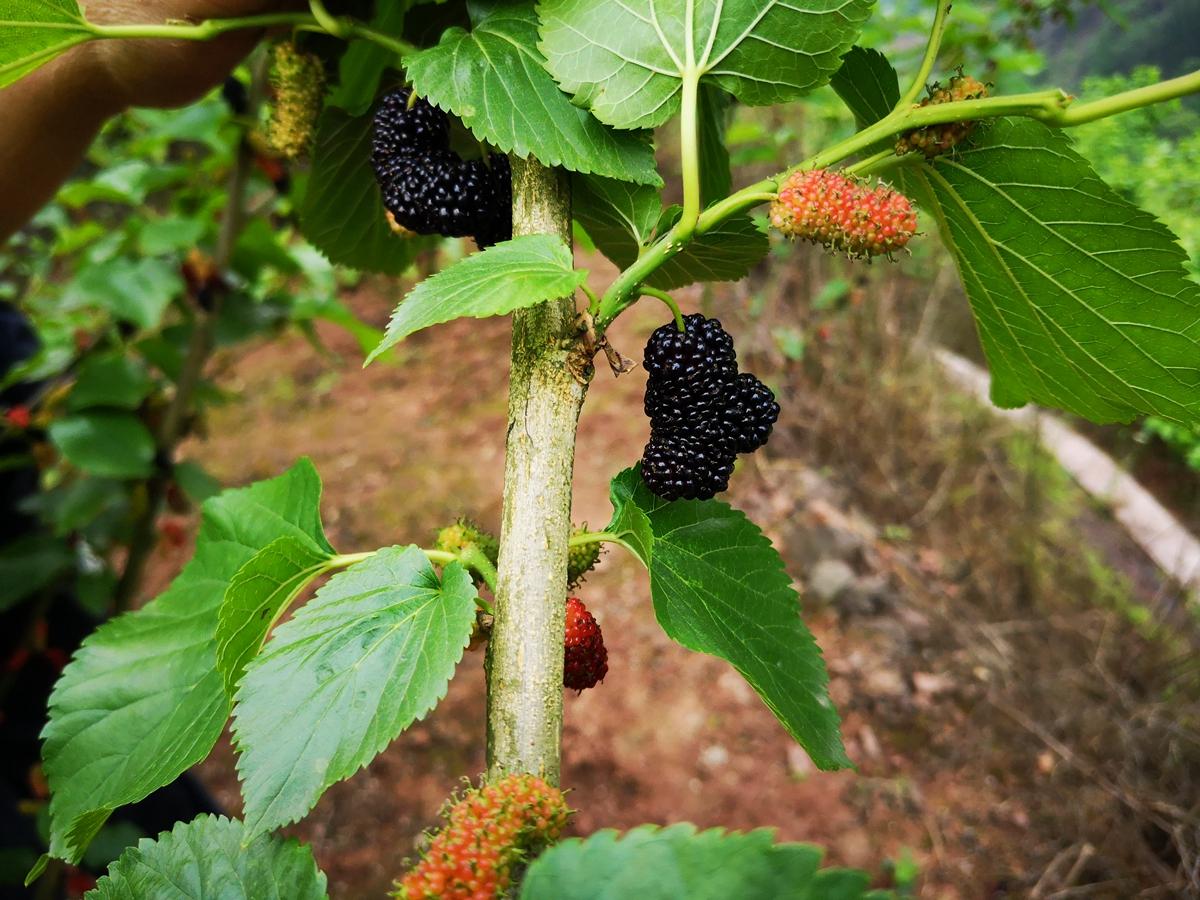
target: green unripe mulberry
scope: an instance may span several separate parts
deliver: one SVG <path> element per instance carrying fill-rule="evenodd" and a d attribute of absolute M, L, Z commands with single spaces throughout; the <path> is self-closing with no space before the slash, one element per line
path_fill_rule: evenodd
<path fill-rule="evenodd" d="M 306 155 L 313 141 L 317 120 L 323 104 L 325 73 L 321 60 L 314 55 L 301 51 L 294 43 L 281 43 L 274 46 L 270 78 L 274 99 L 267 134 L 268 142 L 272 150 L 289 159 L 296 159 Z"/>
<path fill-rule="evenodd" d="M 568 587 L 572 588 L 578 585 L 585 575 L 597 565 L 601 554 L 601 544 L 598 540 L 586 543 L 570 546 L 568 557 Z M 571 533 L 572 537 L 587 533 L 589 528 L 586 523 L 573 529 Z"/>
<path fill-rule="evenodd" d="M 498 562 L 499 543 L 495 537 L 466 518 L 459 518 L 455 523 L 440 530 L 437 536 L 435 546 L 437 550 L 458 554 L 469 546 L 475 547 L 495 566 Z"/>

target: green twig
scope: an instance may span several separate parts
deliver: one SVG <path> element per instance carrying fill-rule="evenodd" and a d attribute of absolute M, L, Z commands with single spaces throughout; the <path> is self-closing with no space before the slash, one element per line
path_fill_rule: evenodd
<path fill-rule="evenodd" d="M 667 292 L 643 285 L 640 289 L 641 294 L 657 298 L 667 305 L 671 311 L 675 321 L 678 330 L 682 332 L 686 331 L 682 313 L 676 301 Z"/>
<path fill-rule="evenodd" d="M 1087 123 L 1116 114 L 1157 103 L 1179 98 L 1200 91 L 1200 70 L 1192 73 L 1154 84 L 1126 91 L 1107 98 L 1076 105 L 1064 111 L 1054 123 L 1061 126 L 1074 126 Z"/>
<path fill-rule="evenodd" d="M 325 7 L 323 0 L 309 0 L 309 7 L 313 17 L 319 26 L 329 34 L 337 37 L 348 38 L 350 29 L 348 21 L 334 16 Z"/>
<path fill-rule="evenodd" d="M 922 61 L 911 85 L 895 106 L 895 110 L 902 110 L 911 106 L 925 87 L 935 64 L 944 33 L 951 4 L 950 0 L 938 0 L 934 20 Z"/>
<path fill-rule="evenodd" d="M 893 166 L 905 158 L 895 154 L 894 150 L 889 147 L 873 155 L 860 160 L 844 168 L 843 172 L 850 175 L 863 176 L 876 173 Z"/>

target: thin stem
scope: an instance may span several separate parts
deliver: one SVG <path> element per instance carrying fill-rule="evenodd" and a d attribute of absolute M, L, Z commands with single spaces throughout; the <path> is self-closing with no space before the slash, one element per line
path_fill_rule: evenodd
<path fill-rule="evenodd" d="M 207 41 L 229 32 L 239 30 L 291 26 L 298 27 L 317 24 L 310 13 L 274 13 L 253 16 L 223 19 L 209 19 L 196 23 L 174 22 L 159 24 L 106 25 L 86 23 L 87 28 L 94 37 L 102 39 L 158 39 Z"/>
<path fill-rule="evenodd" d="M 327 570 L 346 568 L 364 561 L 375 555 L 376 551 L 369 551 L 350 554 L 339 554 L 332 557 L 326 561 L 325 566 Z M 440 552 L 438 551 L 425 551 L 428 556 L 432 552 Z"/>
<path fill-rule="evenodd" d="M 1110 97 L 1074 106 L 1063 113 L 1056 123 L 1063 126 L 1072 126 L 1089 123 L 1098 119 L 1145 106 L 1178 98 L 1193 93 L 1200 92 L 1200 70 L 1192 73 L 1154 84 L 1120 93 Z"/>
<path fill-rule="evenodd" d="M 328 34 L 346 39 L 360 39 L 374 43 L 401 56 L 414 52 L 416 48 L 407 42 L 382 33 L 352 19 L 334 17 L 322 8 L 327 19 L 320 21 L 314 13 L 279 13 L 224 19 L 211 19 L 196 23 L 176 22 L 152 24 L 106 25 L 85 23 L 90 36 L 80 36 L 78 43 L 91 39 L 157 39 L 207 41 L 231 31 L 288 26 L 296 30 Z"/>
<path fill-rule="evenodd" d="M 640 287 L 640 292 L 644 295 L 654 297 L 666 304 L 671 311 L 675 321 L 677 329 L 682 333 L 686 330 L 685 325 L 681 311 L 676 301 L 666 292 L 650 287 L 644 285 Z"/>
<path fill-rule="evenodd" d="M 893 149 L 888 148 L 845 167 L 842 171 L 850 175 L 863 175 L 872 173 L 886 167 L 879 165 L 884 162 L 893 164 L 901 158 L 896 155 Z"/>
<path fill-rule="evenodd" d="M 680 142 L 683 197 L 683 209 L 679 220 L 672 230 L 677 241 L 688 241 L 694 233 L 701 211 L 698 121 L 698 98 L 699 72 L 688 73 L 683 76 L 680 124 Z"/>
<path fill-rule="evenodd" d="M 589 300 L 589 304 L 588 313 L 594 316 L 598 310 L 601 301 L 600 298 L 591 287 L 585 283 L 580 286 L 582 290 Z"/>
<path fill-rule="evenodd" d="M 929 38 L 921 64 L 911 85 L 896 105 L 895 109 L 902 110 L 912 105 L 926 85 L 935 64 L 944 33 L 951 4 L 950 0 L 937 0 L 937 7 Z"/>
<path fill-rule="evenodd" d="M 570 536 L 568 542 L 568 546 L 572 547 L 579 546 L 591 543 L 625 543 L 619 534 L 608 531 L 596 531 L 594 532 L 586 532 Z"/>
<path fill-rule="evenodd" d="M 480 575 L 491 591 L 496 592 L 497 574 L 496 569 L 484 553 L 477 547 L 473 545 L 468 545 L 459 553 L 458 558 L 462 564 Z"/>
<path fill-rule="evenodd" d="M 323 0 L 309 0 L 309 7 L 313 17 L 324 30 L 331 35 L 344 38 L 349 36 L 349 30 L 347 22 L 332 15 L 325 6 Z"/>

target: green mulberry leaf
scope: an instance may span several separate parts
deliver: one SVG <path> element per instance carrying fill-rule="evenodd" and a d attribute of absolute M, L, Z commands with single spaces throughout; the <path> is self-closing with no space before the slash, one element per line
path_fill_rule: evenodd
<path fill-rule="evenodd" d="M 224 493 L 205 502 L 195 556 L 163 594 L 142 609 L 113 618 L 86 639 L 58 680 L 49 701 L 49 720 L 43 732 L 43 761 L 51 792 L 50 813 L 51 855 L 76 862 L 114 808 L 140 800 L 207 756 L 228 717 L 230 705 L 216 661 L 215 635 L 223 595 L 237 571 L 269 543 L 287 535 L 315 551 L 331 553 L 319 521 L 320 480 L 311 463 L 304 459 L 280 477 Z"/>
<path fill-rule="evenodd" d="M 873 0 L 703 0 L 542 0 L 537 9 L 541 20 L 541 46 L 549 70 L 563 89 L 603 121 L 618 128 L 648 128 L 662 124 L 680 109 L 683 78 L 697 77 L 711 81 L 749 106 L 769 105 L 796 99 L 829 81 L 872 10 Z"/>
<path fill-rule="evenodd" d="M 93 36 L 77 0 L 0 0 L 0 89 L 13 83 L 76 45 L 90 40 Z"/>
<path fill-rule="evenodd" d="M 645 824 L 622 834 L 606 829 L 584 839 L 572 838 L 550 848 L 531 864 L 521 886 L 520 900 L 617 900 L 635 897 L 639 900 L 725 900 L 729 898 L 771 898 L 775 900 L 857 900 L 868 897 L 869 877 L 863 872 L 845 869 L 819 869 L 822 853 L 817 847 L 793 843 L 775 844 L 773 830 L 761 829 L 743 833 L 714 829 L 699 832 L 694 825 L 684 823 L 664 828 Z"/>
<path fill-rule="evenodd" d="M 569 296 L 586 280 L 587 271 L 573 269 L 571 248 L 557 235 L 538 234 L 518 237 L 462 259 L 450 267 L 422 281 L 405 297 L 392 316 L 384 338 L 367 359 L 368 363 L 412 333 L 427 327 L 465 316 L 484 317 L 508 314 L 516 309 L 534 306 L 549 300 Z"/>
<path fill-rule="evenodd" d="M 573 105 L 544 68 L 545 61 L 537 47 L 537 18 L 532 2 L 500 4 L 468 32 L 460 28 L 447 29 L 438 45 L 405 58 L 407 75 L 420 95 L 460 117 L 476 136 L 506 152 L 525 158 L 532 156 L 547 165 L 653 185 L 662 185 L 648 137 L 611 130 L 585 110 Z"/>
<path fill-rule="evenodd" d="M 822 770 L 850 766 L 841 742 L 838 715 L 828 695 L 828 678 L 820 650 L 801 619 L 799 600 L 777 552 L 759 529 L 742 513 L 717 500 L 665 502 L 647 490 L 636 468 L 621 472 L 610 485 L 615 517 L 607 529 L 620 535 L 649 569 L 651 593 L 658 621 L 668 635 L 683 646 L 728 660 L 747 681 Z"/>
<path fill-rule="evenodd" d="M 1018 406 L 1031 401 L 1067 410 L 1096 422 L 1126 422 L 1145 413 L 1188 424 L 1200 421 L 1200 287 L 1186 275 L 1186 255 L 1167 227 L 1105 185 L 1062 132 L 1031 120 L 1001 119 L 987 126 L 977 139 L 947 155 L 904 171 L 904 185 L 930 209 L 958 266 L 993 375 L 992 399 L 1000 406 Z"/>
<path fill-rule="evenodd" d="M 252 835 L 296 821 L 309 811 L 329 786 L 356 773 L 414 721 L 422 717 L 440 701 L 468 642 L 475 619 L 476 592 L 469 573 L 457 562 L 446 566 L 440 579 L 422 550 L 414 546 L 386 548 L 332 578 L 293 618 L 278 627 L 262 653 L 250 662 L 236 694 L 234 733 L 244 797 L 248 833 Z"/>
<path fill-rule="evenodd" d="M 294 840 L 264 836 L 247 841 L 242 822 L 204 814 L 188 823 L 180 823 L 154 840 L 145 838 L 123 852 L 84 900 L 224 900 L 326 900 L 326 877 L 318 869 L 310 849 Z"/>

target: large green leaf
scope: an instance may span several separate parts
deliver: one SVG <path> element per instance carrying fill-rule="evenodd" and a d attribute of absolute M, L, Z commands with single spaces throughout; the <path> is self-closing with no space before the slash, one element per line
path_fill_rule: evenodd
<path fill-rule="evenodd" d="M 190 822 L 177 824 L 170 832 L 164 832 L 155 840 L 146 838 L 125 850 L 86 896 L 85 900 L 262 900 L 326 900 L 326 878 L 317 867 L 310 849 L 293 839 L 285 840 L 266 835 L 246 842 L 242 822 L 204 814 Z"/>
<path fill-rule="evenodd" d="M 701 205 L 705 207 L 728 196 L 732 189 L 732 170 L 726 139 L 732 104 L 731 96 L 712 83 L 701 86 L 698 96 L 698 158 L 700 173 Z"/>
<path fill-rule="evenodd" d="M 226 590 L 219 614 L 216 633 L 217 647 L 217 665 L 224 679 L 226 691 L 231 698 L 248 662 L 261 648 L 271 627 L 302 590 L 326 569 L 330 554 L 292 536 L 284 536 L 267 545 L 239 569 Z"/>
<path fill-rule="evenodd" d="M 854 46 L 846 54 L 841 67 L 831 80 L 831 86 L 855 116 L 859 128 L 863 128 L 876 122 L 888 115 L 899 101 L 900 93 L 897 75 L 887 58 L 880 51 Z"/>
<path fill-rule="evenodd" d="M 456 562 L 445 567 L 441 580 L 419 547 L 386 548 L 331 579 L 310 602 L 277 629 L 262 653 L 251 661 L 237 691 L 234 727 L 249 835 L 292 823 L 309 811 L 326 789 L 369 763 L 392 739 L 439 703 L 468 642 L 475 618 L 476 591 L 468 572 Z"/>
<path fill-rule="evenodd" d="M 116 478 L 141 478 L 152 474 L 155 451 L 154 438 L 135 414 L 123 411 L 90 411 L 68 415 L 55 421 L 47 428 L 51 441 L 69 462 L 81 470 L 98 476 Z"/>
<path fill-rule="evenodd" d="M 123 353 L 110 353 L 87 357 L 79 368 L 75 384 L 68 398 L 68 406 L 72 411 L 101 406 L 136 409 L 151 391 L 152 381 L 144 366 L 135 359 Z"/>
<path fill-rule="evenodd" d="M 769 252 L 769 240 L 765 231 L 757 226 L 749 216 L 739 215 L 722 221 L 712 230 L 697 236 L 679 253 L 671 257 L 646 279 L 646 283 L 663 290 L 671 290 L 697 282 L 739 281 Z M 666 210 L 657 230 L 663 234 L 675 223 L 681 211 L 677 206 Z"/>
<path fill-rule="evenodd" d="M 622 268 L 628 267 L 645 247 L 677 221 L 681 210 L 677 206 L 662 211 L 658 189 L 592 176 L 576 176 L 573 180 L 573 214 L 600 250 Z M 646 284 L 669 291 L 698 281 L 733 281 L 742 279 L 769 251 L 768 236 L 746 216 L 737 216 L 721 222 L 712 231 L 698 236 L 651 275 Z"/>
<path fill-rule="evenodd" d="M 63 540 L 47 534 L 31 534 L 8 543 L 0 548 L 0 613 L 47 586 L 71 567 L 73 560 L 71 550 Z"/>
<path fill-rule="evenodd" d="M 136 260 L 125 256 L 117 256 L 99 263 L 87 265 L 66 285 L 61 302 L 65 308 L 93 307 L 107 310 L 117 319 L 131 323 L 144 330 L 157 326 L 172 298 L 181 294 L 185 288 L 177 266 L 162 259 L 149 258 Z"/>
<path fill-rule="evenodd" d="M 235 573 L 263 547 L 287 535 L 316 550 L 331 552 L 319 521 L 320 480 L 310 462 L 302 460 L 284 475 L 246 488 L 227 491 L 205 503 L 195 557 L 162 595 L 142 609 L 111 620 L 87 638 L 57 682 L 49 704 L 49 721 L 43 732 L 43 760 L 51 791 L 51 853 L 74 862 L 115 807 L 138 801 L 208 755 L 228 716 L 230 704 L 217 666 L 215 634 L 222 597 Z"/>
<path fill-rule="evenodd" d="M 569 296 L 586 280 L 587 271 L 573 269 L 571 248 L 559 236 L 539 234 L 518 237 L 467 257 L 420 283 L 408 294 L 393 313 L 384 338 L 367 359 L 367 363 L 415 331 L 464 316 L 485 317 L 508 314 L 516 309 L 533 306 L 552 299 Z"/>
<path fill-rule="evenodd" d="M 664 501 L 647 490 L 636 468 L 621 472 L 610 485 L 615 517 L 607 529 L 621 534 L 650 570 L 651 592 L 658 621 L 671 638 L 686 647 L 728 660 L 743 676 L 822 770 L 850 766 L 841 742 L 838 716 L 828 695 L 828 678 L 819 648 L 801 618 L 797 594 L 779 556 L 767 538 L 743 513 L 717 501 Z"/>
<path fill-rule="evenodd" d="M 1061 408 L 1098 422 L 1127 421 L 1146 413 L 1185 423 L 1200 422 L 1200 286 L 1186 276 L 1186 255 L 1167 228 L 1104 184 L 1061 132 L 1034 121 L 1001 119 L 991 124 L 973 144 L 904 172 L 905 183 L 931 209 L 962 276 L 992 372 L 992 396 L 997 405 L 1009 407 L 1032 401 Z"/>
<path fill-rule="evenodd" d="M 373 126 L 371 115 L 351 116 L 342 110 L 330 107 L 321 114 L 315 143 L 312 170 L 299 210 L 301 230 L 306 238 L 332 262 L 360 270 L 396 275 L 405 271 L 424 242 L 419 239 L 400 237 L 388 224 L 380 190 L 370 164 L 370 146 Z"/>
<path fill-rule="evenodd" d="M 0 88 L 7 86 L 74 46 L 91 38 L 90 28 L 85 21 L 77 0 L 0 0 Z"/>
<path fill-rule="evenodd" d="M 659 190 L 654 188 L 602 177 L 577 175 L 572 177 L 572 212 L 575 219 L 582 225 L 597 247 L 620 267 L 625 268 L 637 258 L 640 248 L 651 243 L 662 212 Z"/>
<path fill-rule="evenodd" d="M 549 849 L 531 864 L 521 886 L 520 900 L 673 900 L 726 900 L 730 898 L 770 898 L 774 900 L 850 900 L 867 897 L 868 876 L 863 872 L 841 869 L 819 869 L 822 853 L 818 848 L 801 844 L 775 844 L 772 830 L 763 829 L 742 833 L 714 829 L 698 832 L 693 825 L 684 823 L 662 828 L 646 824 L 623 834 L 605 829 L 585 839 L 571 838 Z"/>
<path fill-rule="evenodd" d="M 453 27 L 446 32 L 438 45 L 405 58 L 407 74 L 419 94 L 460 117 L 476 136 L 522 158 L 533 156 L 544 164 L 653 185 L 662 185 L 649 141 L 640 134 L 613 131 L 585 110 L 573 105 L 544 68 L 544 59 L 537 47 L 537 18 L 532 1 L 497 5 L 469 32 Z"/>
<path fill-rule="evenodd" d="M 874 0 L 603 0 L 542 0 L 538 8 L 541 19 L 541 46 L 551 73 L 563 88 L 605 122 L 620 128 L 654 127 L 666 121 L 680 108 L 682 79 L 703 76 L 749 105 L 766 105 L 793 100 L 828 82 L 870 13 Z"/>

